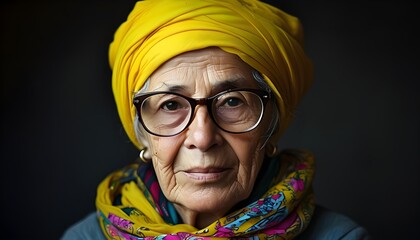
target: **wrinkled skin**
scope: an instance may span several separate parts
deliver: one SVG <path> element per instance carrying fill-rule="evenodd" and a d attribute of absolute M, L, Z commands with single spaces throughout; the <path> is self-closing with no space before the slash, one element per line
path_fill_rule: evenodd
<path fill-rule="evenodd" d="M 169 201 L 173 202 L 184 223 L 190 224 L 199 228 L 204 227 L 223 216 L 236 204 L 250 195 L 264 158 L 265 153 L 263 145 L 267 139 L 263 135 L 267 129 L 271 111 L 268 103 L 263 120 L 257 128 L 249 132 L 240 134 L 233 134 L 225 132 L 217 127 L 208 114 L 206 106 L 196 106 L 194 118 L 190 126 L 178 135 L 170 137 L 158 137 L 144 132 L 143 145 L 148 146 L 147 155 L 152 157 L 153 164 L 158 180 L 163 192 Z M 150 76 L 150 85 L 147 92 L 173 90 L 186 96 L 197 98 L 209 97 L 229 88 L 258 88 L 252 74 L 252 68 L 235 55 L 225 52 L 218 48 L 208 48 L 182 54 L 166 62 Z"/>

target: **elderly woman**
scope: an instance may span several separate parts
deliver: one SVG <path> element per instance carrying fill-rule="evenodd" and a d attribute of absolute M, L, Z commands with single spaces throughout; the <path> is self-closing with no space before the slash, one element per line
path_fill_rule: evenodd
<path fill-rule="evenodd" d="M 291 239 L 297 237 L 301 239 L 359 239 L 367 237 L 365 230 L 346 217 L 315 206 L 311 185 L 314 173 L 314 160 L 310 153 L 300 150 L 277 150 L 277 141 L 289 124 L 299 101 L 311 83 L 312 66 L 303 48 L 303 33 L 298 19 L 270 5 L 254 0 L 198 0 L 194 1 L 176 0 L 146 0 L 137 3 L 125 22 L 118 29 L 109 50 L 110 62 L 113 71 L 112 86 L 121 121 L 130 139 L 140 150 L 140 161 L 109 175 L 98 187 L 96 204 L 98 210 L 67 230 L 62 239 L 186 239 L 231 238 L 254 239 Z"/>

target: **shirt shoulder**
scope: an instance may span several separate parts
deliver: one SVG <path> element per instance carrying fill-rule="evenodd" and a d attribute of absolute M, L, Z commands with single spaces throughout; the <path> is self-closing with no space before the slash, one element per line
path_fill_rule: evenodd
<path fill-rule="evenodd" d="M 105 238 L 99 225 L 99 221 L 98 221 L 96 213 L 93 212 L 88 215 L 87 216 L 71 226 L 66 230 L 60 240 L 64 240 L 85 239 L 97 240 L 101 239 L 101 240 L 105 239 Z"/>
<path fill-rule="evenodd" d="M 309 239 L 314 240 L 320 239 L 327 240 L 339 239 L 348 240 L 370 240 L 371 238 L 366 229 L 364 228 L 348 217 L 344 215 L 327 209 L 321 206 L 316 206 L 315 213 L 308 227 L 302 234 L 298 239 L 301 240 Z"/>

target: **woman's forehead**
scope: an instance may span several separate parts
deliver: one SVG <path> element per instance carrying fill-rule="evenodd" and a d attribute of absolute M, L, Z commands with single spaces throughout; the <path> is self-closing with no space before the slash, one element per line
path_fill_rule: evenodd
<path fill-rule="evenodd" d="M 249 81 L 253 82 L 252 73 L 252 68 L 237 56 L 233 54 L 225 52 L 218 48 L 209 48 L 190 52 L 189 52 L 176 56 L 165 63 L 154 72 L 150 77 L 152 89 L 163 85 L 172 86 L 176 85 L 185 86 L 191 86 L 201 82 L 212 85 L 238 85 L 245 84 Z"/>

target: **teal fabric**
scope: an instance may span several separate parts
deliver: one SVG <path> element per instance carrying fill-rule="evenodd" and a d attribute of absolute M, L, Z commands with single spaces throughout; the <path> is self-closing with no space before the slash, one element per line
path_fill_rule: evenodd
<path fill-rule="evenodd" d="M 308 227 L 296 240 L 319 240 L 323 239 L 333 240 L 337 239 L 344 240 L 368 240 L 372 239 L 367 230 L 359 225 L 347 216 L 331 211 L 321 206 L 317 206 L 315 210 L 314 217 L 310 223 Z"/>
<path fill-rule="evenodd" d="M 306 231 L 296 239 L 299 240 L 334 240 L 338 239 L 347 240 L 370 240 L 371 238 L 366 230 L 348 217 L 338 213 L 329 210 L 321 206 L 317 206 L 315 210 L 314 216 Z M 92 213 L 66 230 L 61 239 L 62 240 L 88 239 L 95 240 L 105 239 L 97 219 L 96 213 Z"/>

